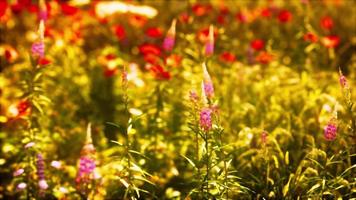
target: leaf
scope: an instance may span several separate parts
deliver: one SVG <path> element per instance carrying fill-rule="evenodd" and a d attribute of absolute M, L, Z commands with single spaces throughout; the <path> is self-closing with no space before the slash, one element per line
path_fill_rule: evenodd
<path fill-rule="evenodd" d="M 308 194 L 313 192 L 315 190 L 321 186 L 318 182 L 317 184 L 316 184 L 307 192 Z"/>
<path fill-rule="evenodd" d="M 123 144 L 122 144 L 117 141 L 111 140 L 110 142 L 117 144 L 120 146 L 123 146 Z"/>
<path fill-rule="evenodd" d="M 287 151 L 285 155 L 285 161 L 286 165 L 289 165 L 289 151 Z"/>
<path fill-rule="evenodd" d="M 198 169 L 193 161 L 191 160 L 187 157 L 183 155 L 180 156 L 184 157 L 196 170 Z"/>
<path fill-rule="evenodd" d="M 106 122 L 106 124 L 113 126 L 119 129 L 121 128 L 118 124 L 111 122 Z"/>
<path fill-rule="evenodd" d="M 288 183 L 284 186 L 283 191 L 283 196 L 286 197 L 286 194 L 287 196 L 289 190 L 290 184 L 291 181 L 294 176 L 293 172 L 289 177 Z"/>

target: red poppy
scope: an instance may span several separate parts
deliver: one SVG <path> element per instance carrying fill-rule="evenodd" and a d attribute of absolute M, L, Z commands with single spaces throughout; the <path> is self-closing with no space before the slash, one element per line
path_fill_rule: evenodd
<path fill-rule="evenodd" d="M 333 28 L 333 19 L 329 16 L 325 16 L 320 19 L 320 24 L 321 28 L 326 29 L 324 30 L 329 30 Z"/>
<path fill-rule="evenodd" d="M 181 63 L 182 57 L 176 54 L 173 54 L 171 55 L 167 57 L 166 56 L 165 63 L 167 66 L 178 67 Z"/>
<path fill-rule="evenodd" d="M 212 9 L 211 5 L 205 5 L 198 3 L 197 3 L 193 5 L 192 8 L 193 13 L 197 16 L 201 16 L 205 15 L 211 11 Z"/>
<path fill-rule="evenodd" d="M 143 16 L 139 15 L 130 15 L 129 19 L 129 23 L 133 26 L 137 27 L 141 27 L 145 25 L 147 21 L 147 18 Z"/>
<path fill-rule="evenodd" d="M 235 61 L 236 59 L 235 55 L 229 52 L 224 52 L 220 54 L 219 58 L 222 62 L 231 63 Z"/>
<path fill-rule="evenodd" d="M 116 25 L 113 27 L 114 31 L 114 32 L 118 40 L 122 40 L 126 37 L 126 33 L 125 28 L 121 25 Z"/>
<path fill-rule="evenodd" d="M 340 43 L 340 39 L 339 36 L 334 35 L 330 35 L 330 36 L 323 37 L 321 40 L 322 44 L 326 47 L 329 48 L 333 48 L 337 47 Z"/>
<path fill-rule="evenodd" d="M 145 44 L 140 45 L 139 48 L 140 53 L 144 55 L 149 54 L 151 54 L 159 56 L 161 54 L 161 50 L 160 47 L 154 44 L 145 43 Z"/>
<path fill-rule="evenodd" d="M 318 36 L 313 33 L 310 32 L 306 33 L 303 37 L 304 41 L 308 41 L 314 43 L 318 41 Z"/>
<path fill-rule="evenodd" d="M 248 18 L 246 14 L 242 12 L 238 12 L 235 16 L 236 20 L 237 20 L 242 23 L 243 23 L 247 22 Z"/>
<path fill-rule="evenodd" d="M 41 66 L 45 66 L 51 63 L 51 61 L 49 59 L 45 58 L 41 58 L 38 60 L 38 64 Z"/>
<path fill-rule="evenodd" d="M 281 23 L 286 23 L 292 20 L 293 17 L 291 12 L 287 10 L 282 10 L 279 12 L 278 19 Z"/>
<path fill-rule="evenodd" d="M 4 55 L 7 61 L 7 62 L 11 63 L 15 61 L 19 56 L 17 51 L 13 48 L 9 46 L 5 48 L 5 50 Z"/>
<path fill-rule="evenodd" d="M 262 64 L 269 64 L 273 59 L 273 55 L 267 52 L 263 51 L 264 52 L 260 52 L 258 56 L 256 57 L 256 61 L 257 61 Z"/>
<path fill-rule="evenodd" d="M 265 45 L 263 40 L 259 39 L 254 39 L 256 40 L 251 41 L 250 45 L 254 50 L 258 51 L 264 48 L 264 44 Z"/>
<path fill-rule="evenodd" d="M 152 38 L 158 38 L 162 37 L 163 33 L 163 32 L 160 28 L 156 27 L 151 27 L 146 30 L 146 35 Z"/>
<path fill-rule="evenodd" d="M 197 37 L 197 38 L 200 42 L 204 43 L 208 42 L 209 38 L 209 26 L 208 28 L 204 28 L 199 31 L 198 30 Z M 216 38 L 218 34 L 217 28 L 216 30 L 214 27 L 214 38 Z"/>
<path fill-rule="evenodd" d="M 11 11 L 15 14 L 20 14 L 22 11 L 24 7 L 25 6 L 19 3 L 15 3 L 17 4 L 12 4 L 11 7 Z"/>
<path fill-rule="evenodd" d="M 150 54 L 145 54 L 144 57 L 145 62 L 155 65 L 155 64 L 159 64 L 160 60 L 160 57 L 156 56 L 158 55 Z"/>
<path fill-rule="evenodd" d="M 38 13 L 39 9 L 39 6 L 35 4 L 30 4 L 27 8 L 30 13 Z"/>
<path fill-rule="evenodd" d="M 104 76 L 108 78 L 109 78 L 117 74 L 118 73 L 118 69 L 116 68 L 111 69 L 107 67 L 105 67 L 104 72 Z"/>
<path fill-rule="evenodd" d="M 21 117 L 29 114 L 31 109 L 31 103 L 27 100 L 23 100 L 21 101 L 15 105 L 10 106 L 9 109 L 10 114 L 14 117 Z"/>
<path fill-rule="evenodd" d="M 188 23 L 189 22 L 191 18 L 188 14 L 189 13 L 185 12 L 179 15 L 179 21 L 183 23 Z"/>
<path fill-rule="evenodd" d="M 218 14 L 217 21 L 218 23 L 222 25 L 224 25 L 226 22 L 225 18 L 226 19 L 225 15 L 221 14 L 219 16 Z"/>
<path fill-rule="evenodd" d="M 63 13 L 64 14 L 70 16 L 74 15 L 80 10 L 77 7 L 73 6 L 70 5 L 66 3 L 62 3 L 61 5 L 61 9 Z"/>
<path fill-rule="evenodd" d="M 265 17 L 266 18 L 267 18 L 271 17 L 272 14 L 270 9 L 268 8 L 263 8 L 261 11 L 261 16 Z"/>
<path fill-rule="evenodd" d="M 8 5 L 6 1 L 0 1 L 0 17 L 2 17 L 6 12 Z"/>
<path fill-rule="evenodd" d="M 167 80 L 171 79 L 171 76 L 169 72 L 165 70 L 162 66 L 158 65 L 152 65 L 154 66 L 150 66 L 149 69 L 152 72 L 156 79 L 161 80 Z"/>

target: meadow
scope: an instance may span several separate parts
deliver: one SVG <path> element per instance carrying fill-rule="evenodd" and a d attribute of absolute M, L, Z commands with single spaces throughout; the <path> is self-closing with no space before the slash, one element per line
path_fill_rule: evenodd
<path fill-rule="evenodd" d="M 351 0 L 201 0 L 125 0 L 121 1 L 59 0 L 0 0 L 0 199 L 57 199 L 61 200 L 84 199 L 193 199 L 280 199 L 317 200 L 356 199 L 356 108 L 355 104 L 356 70 L 356 2 Z"/>

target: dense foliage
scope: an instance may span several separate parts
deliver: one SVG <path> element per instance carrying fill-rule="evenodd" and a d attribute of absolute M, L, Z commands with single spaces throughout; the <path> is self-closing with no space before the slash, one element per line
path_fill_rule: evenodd
<path fill-rule="evenodd" d="M 0 0 L 0 199 L 349 199 L 356 198 L 356 117 L 355 106 L 356 54 L 356 3 L 351 0 L 267 0 L 235 1 L 231 0 L 191 1 L 138 0 L 128 1 L 88 1 Z"/>

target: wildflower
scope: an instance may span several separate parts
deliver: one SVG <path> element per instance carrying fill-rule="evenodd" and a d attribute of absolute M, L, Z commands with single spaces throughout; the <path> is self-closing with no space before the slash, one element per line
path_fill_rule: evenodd
<path fill-rule="evenodd" d="M 13 47 L 9 46 L 5 47 L 5 50 L 4 55 L 6 59 L 7 62 L 12 63 L 16 60 L 17 60 L 17 59 L 19 56 L 18 52 Z"/>
<path fill-rule="evenodd" d="M 198 96 L 196 91 L 195 90 L 191 90 L 189 93 L 189 97 L 190 101 L 194 102 L 192 103 L 197 103 L 199 99 L 199 96 Z"/>
<path fill-rule="evenodd" d="M 4 14 L 5 16 L 6 11 L 8 6 L 7 1 L 0 1 L 0 19 Z"/>
<path fill-rule="evenodd" d="M 334 24 L 332 18 L 329 16 L 325 16 L 320 19 L 320 24 L 321 28 L 325 29 L 326 30 L 330 30 L 332 29 Z"/>
<path fill-rule="evenodd" d="M 210 5 L 205 5 L 198 3 L 197 3 L 192 6 L 192 10 L 195 15 L 199 17 L 199 16 L 203 16 L 209 13 L 210 13 L 211 9 L 212 11 L 212 6 Z"/>
<path fill-rule="evenodd" d="M 22 190 L 26 188 L 27 186 L 27 184 L 23 182 L 22 182 L 18 184 L 16 188 L 19 190 Z"/>
<path fill-rule="evenodd" d="M 257 54 L 256 61 L 257 61 L 261 63 L 262 64 L 269 64 L 273 59 L 273 55 L 270 54 L 270 53 L 263 51 L 264 52 L 260 52 L 258 56 Z"/>
<path fill-rule="evenodd" d="M 205 45 L 205 55 L 207 56 L 211 56 L 214 52 L 214 28 L 212 24 L 209 28 L 209 34 L 208 38 L 209 36 L 208 40 Z"/>
<path fill-rule="evenodd" d="M 340 74 L 339 81 L 342 88 L 345 89 L 343 88 L 348 88 L 349 86 L 349 85 L 346 78 L 342 73 L 340 69 Z"/>
<path fill-rule="evenodd" d="M 126 36 L 126 32 L 124 27 L 123 26 L 118 24 L 119 25 L 115 25 L 113 28 L 114 33 L 116 37 L 119 41 L 123 40 Z"/>
<path fill-rule="evenodd" d="M 37 154 L 37 173 L 39 181 L 39 186 L 41 190 L 46 190 L 48 187 L 48 185 L 45 179 L 44 168 L 44 162 L 42 154 L 38 153 L 40 154 Z"/>
<path fill-rule="evenodd" d="M 254 50 L 258 51 L 264 48 L 264 41 L 260 39 L 256 39 L 252 41 L 251 41 L 250 45 Z"/>
<path fill-rule="evenodd" d="M 24 173 L 24 169 L 23 168 L 19 168 L 21 169 L 16 170 L 13 174 L 14 177 L 19 176 Z"/>
<path fill-rule="evenodd" d="M 262 16 L 266 18 L 272 17 L 271 16 L 272 14 L 270 9 L 268 8 L 264 8 L 261 10 L 261 14 L 260 12 L 261 16 Z"/>
<path fill-rule="evenodd" d="M 146 35 L 152 38 L 160 38 L 162 35 L 162 30 L 160 28 L 156 27 L 150 27 L 152 28 L 148 28 L 146 31 Z"/>
<path fill-rule="evenodd" d="M 153 44 L 152 44 L 147 43 L 143 44 L 139 46 L 139 50 L 141 54 L 146 55 L 151 54 L 159 56 L 161 54 L 161 50 L 157 45 Z"/>
<path fill-rule="evenodd" d="M 44 57 L 42 59 L 41 57 L 38 61 L 38 65 L 43 66 L 49 65 L 51 62 L 50 60 Z"/>
<path fill-rule="evenodd" d="M 334 118 L 332 118 L 324 128 L 324 136 L 325 140 L 330 141 L 332 141 L 336 139 L 337 133 L 337 128 L 336 119 Z"/>
<path fill-rule="evenodd" d="M 62 3 L 61 6 L 62 13 L 68 16 L 71 16 L 76 14 L 79 10 L 77 7 L 72 6 L 67 3 Z"/>
<path fill-rule="evenodd" d="M 52 161 L 50 165 L 55 168 L 58 169 L 60 169 L 62 165 L 63 164 L 59 161 Z"/>
<path fill-rule="evenodd" d="M 321 42 L 325 47 L 330 48 L 334 48 L 338 46 L 340 42 L 340 38 L 336 35 L 331 35 L 329 36 L 323 37 L 321 41 Z"/>
<path fill-rule="evenodd" d="M 222 53 L 221 53 L 219 57 L 220 61 L 226 62 L 227 63 L 231 63 L 235 61 L 236 59 L 235 55 L 229 52 L 224 52 Z"/>
<path fill-rule="evenodd" d="M 282 10 L 279 12 L 278 19 L 281 23 L 287 23 L 292 20 L 292 16 L 293 17 L 291 12 L 287 10 Z"/>
<path fill-rule="evenodd" d="M 36 42 L 32 44 L 31 50 L 33 57 L 40 57 L 40 58 L 44 57 L 44 49 L 45 47 L 43 41 L 39 41 L 41 42 Z"/>
<path fill-rule="evenodd" d="M 92 142 L 91 133 L 91 124 L 89 124 L 87 129 L 87 133 L 85 145 L 83 147 L 81 152 L 81 156 L 79 160 L 79 166 L 78 173 L 76 178 L 76 182 L 78 183 L 82 182 L 86 182 L 93 178 L 92 174 L 96 167 L 95 160 L 94 155 L 95 157 L 95 148 Z"/>
<path fill-rule="evenodd" d="M 317 36 L 313 33 L 311 32 L 309 32 L 305 34 L 304 35 L 303 37 L 304 41 L 308 41 L 314 43 L 318 41 L 318 36 Z"/>
<path fill-rule="evenodd" d="M 212 111 L 210 108 L 203 108 L 200 113 L 200 127 L 205 131 L 209 131 L 212 127 L 212 121 L 211 117 Z"/>
<path fill-rule="evenodd" d="M 153 65 L 149 67 L 149 70 L 152 72 L 156 79 L 161 80 L 169 80 L 171 78 L 171 74 L 167 71 L 160 65 Z"/>
<path fill-rule="evenodd" d="M 35 142 L 31 142 L 27 143 L 24 147 L 26 149 L 27 149 L 34 146 L 35 144 Z"/>
<path fill-rule="evenodd" d="M 207 68 L 205 63 L 204 62 L 202 66 L 203 68 L 203 87 L 204 95 L 209 99 L 211 99 L 214 95 L 214 89 L 212 81 L 210 76 L 207 70 Z"/>
<path fill-rule="evenodd" d="M 175 18 L 172 22 L 170 29 L 169 29 L 165 38 L 163 42 L 163 49 L 167 51 L 171 51 L 173 48 L 175 43 L 176 27 L 176 20 Z"/>
<path fill-rule="evenodd" d="M 39 3 L 39 8 L 40 8 L 38 13 L 38 17 L 40 21 L 42 21 L 40 20 L 46 21 L 48 16 L 46 4 L 45 4 L 44 0 L 40 0 Z"/>

